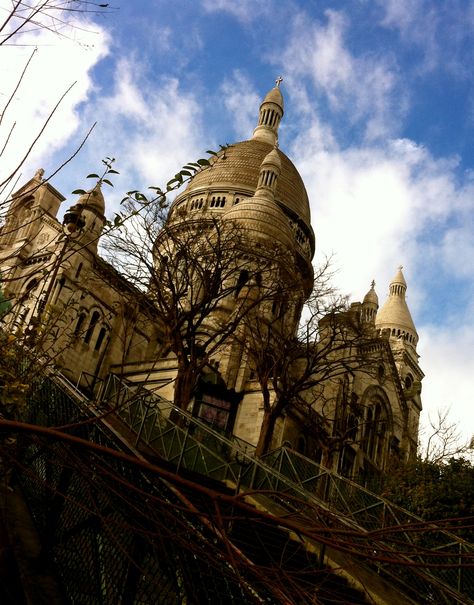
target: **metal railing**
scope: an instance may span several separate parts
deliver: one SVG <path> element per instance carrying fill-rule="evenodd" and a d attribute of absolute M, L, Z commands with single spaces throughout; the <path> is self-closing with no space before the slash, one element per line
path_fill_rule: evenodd
<path fill-rule="evenodd" d="M 120 418 L 136 436 L 135 445 L 138 449 L 141 444 L 150 447 L 176 468 L 202 474 L 217 480 L 230 482 L 240 488 L 266 491 L 265 498 L 293 513 L 297 512 L 287 496 L 312 504 L 336 517 L 339 524 L 367 533 L 376 532 L 373 551 L 382 550 L 390 560 L 390 564 L 377 563 L 377 573 L 384 575 L 410 594 L 434 603 L 474 603 L 474 568 L 460 564 L 461 557 L 464 562 L 474 555 L 474 546 L 425 522 L 423 531 L 419 531 L 421 519 L 364 488 L 324 468 L 295 452 L 283 448 L 270 453 L 262 459 L 254 459 L 252 446 L 235 437 L 224 437 L 210 426 L 143 388 L 121 381 L 116 377 L 111 377 L 103 395 Z"/>
<path fill-rule="evenodd" d="M 254 587 L 252 574 L 236 573 L 219 551 L 215 533 L 191 508 L 187 508 L 173 487 L 154 473 L 136 467 L 130 462 L 85 449 L 78 451 L 62 442 L 36 437 L 19 439 L 19 453 L 11 462 L 17 466 L 22 490 L 35 521 L 44 549 L 43 557 L 52 556 L 66 602 L 88 605 L 112 605 L 116 603 L 160 603 L 172 605 L 193 601 L 199 595 L 200 602 L 231 602 L 241 605 L 250 602 L 266 603 L 277 605 L 278 601 L 269 597 L 263 585 Z M 29 399 L 27 420 L 38 425 L 49 427 L 71 425 L 67 432 L 90 442 L 106 446 L 111 451 L 127 451 L 128 447 L 96 419 L 100 413 L 68 380 L 55 372 L 37 383 Z"/>
<path fill-rule="evenodd" d="M 284 448 L 270 453 L 262 460 L 257 460 L 252 456 L 253 446 L 234 437 L 225 437 L 216 430 L 153 394 L 146 394 L 140 388 L 112 378 L 105 389 L 103 401 L 111 401 L 118 416 L 135 436 L 135 446 L 148 445 L 178 470 L 185 469 L 247 489 L 268 490 L 267 499 L 293 512 L 290 500 L 285 500 L 286 495 L 311 503 L 337 516 L 340 524 L 367 532 L 378 532 L 375 548 L 385 548 L 399 558 L 399 562 L 377 563 L 377 571 L 425 602 L 436 603 L 474 603 L 474 546 L 446 532 L 424 523 L 424 531 L 411 531 L 422 522 L 419 518 L 358 485 L 323 468 L 305 457 Z M 82 421 L 85 416 L 101 418 L 101 411 L 61 375 L 57 374 L 51 379 L 39 380 L 31 399 L 35 414 L 34 422 L 48 426 L 58 426 Z M 74 433 L 97 443 L 110 444 L 110 434 L 102 429 L 103 421 L 74 429 Z M 406 562 L 419 565 L 418 569 L 407 566 Z M 441 567 L 432 567 L 433 561 Z"/>

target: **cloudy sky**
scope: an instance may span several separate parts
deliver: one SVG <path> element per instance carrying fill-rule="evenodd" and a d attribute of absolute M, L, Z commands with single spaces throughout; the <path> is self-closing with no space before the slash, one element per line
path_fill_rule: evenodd
<path fill-rule="evenodd" d="M 295 163 L 305 181 L 310 199 L 318 257 L 333 254 L 339 288 L 360 301 L 374 278 L 381 303 L 386 299 L 389 281 L 401 263 L 408 283 L 407 299 L 420 336 L 420 362 L 425 374 L 423 397 L 426 417 L 448 407 L 467 440 L 474 431 L 474 178 L 474 3 L 468 0 L 184 0 L 119 0 L 104 14 L 79 15 L 72 29 L 55 22 L 60 35 L 31 28 L 13 44 L 0 46 L 0 105 L 4 107 L 30 54 L 34 57 L 0 125 L 0 141 L 5 142 L 12 121 L 16 121 L 14 134 L 0 160 L 0 176 L 23 155 L 30 141 L 63 93 L 74 83 L 21 171 L 24 181 L 41 165 L 49 175 L 79 144 L 93 123 L 98 122 L 82 151 L 51 182 L 72 201 L 71 190 L 85 186 L 87 173 L 99 170 L 101 157 L 114 156 L 120 173 L 107 197 L 110 216 L 125 190 L 164 184 L 185 162 L 204 156 L 204 150 L 251 137 L 260 101 L 281 73 L 286 112 L 280 131 L 280 147 Z M 0 0 L 0 23 L 11 2 Z"/>

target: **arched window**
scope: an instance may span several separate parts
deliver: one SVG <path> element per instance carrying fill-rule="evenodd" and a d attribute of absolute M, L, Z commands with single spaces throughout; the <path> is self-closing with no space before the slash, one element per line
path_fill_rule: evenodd
<path fill-rule="evenodd" d="M 56 293 L 55 297 L 55 301 L 58 301 L 62 291 L 66 282 L 66 278 L 65 277 L 61 277 L 61 278 L 57 280 Z"/>
<path fill-rule="evenodd" d="M 36 287 L 38 283 L 38 279 L 36 278 L 34 278 L 28 282 L 25 288 L 25 294 L 29 295 L 27 296 L 30 297 L 31 297 L 33 291 Z"/>
<path fill-rule="evenodd" d="M 92 337 L 95 328 L 98 322 L 100 317 L 100 313 L 98 311 L 94 311 L 91 317 L 88 329 L 87 330 L 85 335 L 84 340 L 85 343 L 89 343 Z"/>
<path fill-rule="evenodd" d="M 303 455 L 306 455 L 306 440 L 304 436 L 300 434 L 297 440 L 297 444 L 296 448 L 297 452 L 298 452 Z"/>
<path fill-rule="evenodd" d="M 78 318 L 74 331 L 74 336 L 79 336 L 83 327 L 84 322 L 85 318 L 85 314 L 83 313 L 81 313 Z"/>
<path fill-rule="evenodd" d="M 365 416 L 362 447 L 368 457 L 372 459 L 377 464 L 383 463 L 383 458 L 386 447 L 387 414 L 383 402 L 379 400 L 374 400 L 368 405 Z"/>
<path fill-rule="evenodd" d="M 79 276 L 81 272 L 83 265 L 82 261 L 78 266 L 75 274 L 75 278 L 76 280 Z"/>
<path fill-rule="evenodd" d="M 98 335 L 94 349 L 95 351 L 99 351 L 106 334 L 107 331 L 105 327 L 102 327 Z"/>

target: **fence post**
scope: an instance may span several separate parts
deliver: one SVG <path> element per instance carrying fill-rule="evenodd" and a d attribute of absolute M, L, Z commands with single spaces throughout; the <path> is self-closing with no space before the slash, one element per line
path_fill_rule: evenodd
<path fill-rule="evenodd" d="M 462 565 L 462 551 L 463 545 L 460 541 L 459 546 L 459 552 L 458 565 L 459 563 L 458 572 L 458 583 L 457 588 L 460 593 L 464 592 L 463 591 L 463 570 L 464 572 Z"/>
<path fill-rule="evenodd" d="M 145 423 L 145 422 L 147 418 L 149 406 L 148 407 L 148 403 L 145 399 L 145 401 L 144 405 L 142 402 L 142 404 L 144 408 L 144 412 L 141 423 L 140 428 L 137 434 L 137 436 L 135 442 L 135 447 L 137 447 L 139 442 L 141 438 Z"/>
<path fill-rule="evenodd" d="M 176 469 L 176 473 L 178 474 L 180 470 L 188 438 L 190 429 L 190 425 L 189 421 L 188 421 L 180 454 Z M 175 427 L 175 431 L 179 430 L 177 429 L 179 428 Z"/>

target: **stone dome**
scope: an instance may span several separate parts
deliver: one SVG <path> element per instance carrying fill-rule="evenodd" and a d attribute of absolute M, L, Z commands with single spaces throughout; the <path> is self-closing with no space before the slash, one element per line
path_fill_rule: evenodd
<path fill-rule="evenodd" d="M 363 304 L 369 304 L 376 305 L 378 308 L 379 301 L 377 293 L 376 295 L 375 286 L 375 282 L 372 282 L 370 290 L 368 291 L 363 300 Z"/>
<path fill-rule="evenodd" d="M 252 238 L 255 242 L 266 239 L 290 249 L 292 248 L 292 235 L 291 230 L 283 212 L 276 206 L 274 202 L 264 197 L 259 197 L 255 196 L 244 201 L 239 204 L 232 207 L 224 213 L 223 218 L 227 220 L 235 221 L 245 227 L 247 233 L 253 234 Z"/>
<path fill-rule="evenodd" d="M 407 285 L 402 272 L 402 267 L 399 268 L 389 287 L 389 296 L 384 304 L 377 314 L 376 319 L 376 327 L 380 330 L 390 330 L 390 334 L 394 337 L 404 337 L 415 348 L 418 341 L 418 335 L 412 318 L 405 299 Z"/>
<path fill-rule="evenodd" d="M 192 194 L 216 190 L 222 191 L 229 190 L 244 191 L 249 196 L 253 196 L 257 186 L 261 165 L 266 156 L 272 151 L 272 145 L 258 139 L 252 139 L 232 145 L 224 151 L 220 153 L 211 166 L 195 175 L 184 192 L 178 197 L 173 205 Z M 284 153 L 278 150 L 278 154 L 281 162 L 281 173 L 278 179 L 275 198 L 285 212 L 293 220 L 298 219 L 302 222 L 314 248 L 314 237 L 310 222 L 310 209 L 308 197 L 303 181 L 295 166 Z"/>
<path fill-rule="evenodd" d="M 105 201 L 99 182 L 94 188 L 81 195 L 77 203 L 77 204 L 83 206 L 85 209 L 89 209 L 93 210 L 100 215 L 105 215 Z"/>
<path fill-rule="evenodd" d="M 264 99 L 265 100 L 262 102 L 262 106 L 264 103 L 273 103 L 280 106 L 283 111 L 284 107 L 284 101 L 279 87 L 275 87 L 269 91 Z"/>

